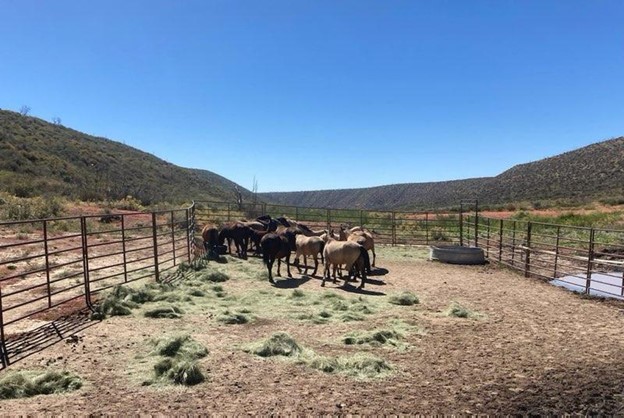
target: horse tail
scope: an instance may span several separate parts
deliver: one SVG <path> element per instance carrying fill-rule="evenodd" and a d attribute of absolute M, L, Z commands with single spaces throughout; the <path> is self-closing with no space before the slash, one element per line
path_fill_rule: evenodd
<path fill-rule="evenodd" d="M 321 261 L 324 265 L 324 250 L 326 243 L 323 241 L 321 241 L 320 244 L 320 251 Z"/>
<path fill-rule="evenodd" d="M 266 248 L 266 243 L 261 241 L 260 244 L 261 244 L 262 256 L 264 264 L 268 265 L 270 261 L 270 258 L 268 248 Z"/>
<path fill-rule="evenodd" d="M 370 258 L 368 254 L 368 252 L 362 245 L 360 248 L 360 256 L 363 257 L 365 269 L 368 272 L 370 272 L 371 267 L 370 262 Z"/>

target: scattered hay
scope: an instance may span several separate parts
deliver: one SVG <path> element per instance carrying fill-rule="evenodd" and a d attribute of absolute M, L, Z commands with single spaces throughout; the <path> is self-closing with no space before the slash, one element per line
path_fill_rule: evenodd
<path fill-rule="evenodd" d="M 279 332 L 274 334 L 267 340 L 254 344 L 244 351 L 263 357 L 282 356 L 290 357 L 293 356 L 298 356 L 302 351 L 302 349 L 296 341 L 285 332 Z"/>
<path fill-rule="evenodd" d="M 294 289 L 291 295 L 291 298 L 305 298 L 307 295 L 302 290 L 298 289 Z"/>
<path fill-rule="evenodd" d="M 226 324 L 243 324 L 247 323 L 251 321 L 251 316 L 246 313 L 241 312 L 237 313 L 226 310 L 220 315 L 216 319 L 220 322 Z"/>
<path fill-rule="evenodd" d="M 477 318 L 481 316 L 479 314 L 464 307 L 457 302 L 453 302 L 449 307 L 444 313 L 446 316 L 460 318 Z"/>
<path fill-rule="evenodd" d="M 382 329 L 361 333 L 352 333 L 343 338 L 344 344 L 351 345 L 358 345 L 367 344 L 373 346 L 390 345 L 396 347 L 400 346 L 403 338 L 403 334 L 394 329 Z"/>
<path fill-rule="evenodd" d="M 414 305 L 419 303 L 418 297 L 414 293 L 407 291 L 409 292 L 404 292 L 397 295 L 390 296 L 389 303 L 404 306 L 409 306 Z"/>
<path fill-rule="evenodd" d="M 340 316 L 340 320 L 343 322 L 361 321 L 365 320 L 363 315 L 356 312 L 347 312 Z"/>
<path fill-rule="evenodd" d="M 208 355 L 208 350 L 203 346 L 194 340 L 188 335 L 181 335 L 179 336 L 170 336 L 151 341 L 155 348 L 151 354 L 161 357 L 154 366 L 154 373 L 157 381 L 182 385 L 193 385 L 198 384 L 206 380 L 197 360 Z"/>
<path fill-rule="evenodd" d="M 180 335 L 176 336 L 167 336 L 153 341 L 154 347 L 153 354 L 168 357 L 183 356 L 194 359 L 202 358 L 208 355 L 208 350 L 203 346 L 192 339 L 190 335 Z"/>
<path fill-rule="evenodd" d="M 51 394 L 68 392 L 79 389 L 82 385 L 82 381 L 78 376 L 66 371 L 62 372 L 50 371 L 43 372 L 31 371 L 21 371 L 17 372 L 7 372 L 0 380 L 0 399 L 11 399 L 29 397 L 44 394 Z"/>
<path fill-rule="evenodd" d="M 188 294 L 191 296 L 198 297 L 202 297 L 206 296 L 206 294 L 203 290 L 195 288 L 188 290 Z"/>
<path fill-rule="evenodd" d="M 336 358 L 316 355 L 313 355 L 303 361 L 307 365 L 312 368 L 327 373 L 338 373 L 361 379 L 370 379 L 382 377 L 390 373 L 393 369 L 385 360 L 370 354 L 362 353 L 357 353 L 351 356 L 341 356 Z"/>
<path fill-rule="evenodd" d="M 227 274 L 220 271 L 209 270 L 203 271 L 196 274 L 195 278 L 204 282 L 224 282 L 230 279 L 230 278 Z"/>
<path fill-rule="evenodd" d="M 174 305 L 164 305 L 145 311 L 144 314 L 145 317 L 154 318 L 167 318 L 171 319 L 180 318 L 184 312 L 178 307 Z"/>

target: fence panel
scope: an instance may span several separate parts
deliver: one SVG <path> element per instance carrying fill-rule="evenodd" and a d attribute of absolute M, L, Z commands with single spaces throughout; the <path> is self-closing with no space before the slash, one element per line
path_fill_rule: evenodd
<path fill-rule="evenodd" d="M 102 291 L 116 285 L 167 274 L 180 263 L 191 260 L 189 230 L 194 225 L 192 208 L 148 213 L 111 214 L 0 223 L 0 356 L 3 366 L 28 354 L 28 345 L 49 341 L 49 337 L 43 338 L 32 330 L 41 329 L 44 334 L 51 333 L 45 324 L 64 313 L 72 312 L 91 305 L 92 298 Z M 70 323 L 56 324 L 52 322 L 52 333 L 63 339 L 63 332 L 71 328 Z"/>

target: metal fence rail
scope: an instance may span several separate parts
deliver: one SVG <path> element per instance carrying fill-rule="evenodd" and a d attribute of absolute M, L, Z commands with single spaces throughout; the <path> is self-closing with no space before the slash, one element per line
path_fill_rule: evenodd
<path fill-rule="evenodd" d="M 224 202 L 196 201 L 195 206 L 196 221 L 200 227 L 207 224 L 219 226 L 226 223 L 244 219 L 250 220 L 265 215 L 276 217 L 284 216 L 304 223 L 312 229 L 332 229 L 337 230 L 343 225 L 355 226 L 360 225 L 374 231 L 376 242 L 381 244 L 398 245 L 426 245 L 442 243 L 459 243 L 461 237 L 460 230 L 460 221 L 461 217 L 459 212 L 452 213 L 440 211 L 405 212 L 397 211 L 374 211 L 354 209 L 312 208 L 261 203 L 247 203 L 239 204 Z"/>
<path fill-rule="evenodd" d="M 49 318 L 59 317 L 82 308 L 91 308 L 97 294 L 116 285 L 124 284 L 147 278 L 161 279 L 170 270 L 183 261 L 191 261 L 192 255 L 193 224 L 191 207 L 185 209 L 151 212 L 82 216 L 0 223 L 0 359 L 3 367 L 28 354 L 23 341 L 26 335 L 34 341 L 42 336 L 30 336 L 38 326 L 45 331 Z M 52 324 L 59 338 L 63 338 L 63 327 Z"/>
<path fill-rule="evenodd" d="M 517 220 L 497 219 L 479 216 L 467 216 L 464 231 L 466 244 L 473 245 L 477 242 L 483 249 L 488 260 L 496 262 L 523 273 L 527 277 L 534 277 L 544 279 L 578 292 L 599 296 L 624 298 L 624 231 L 618 230 L 561 225 Z"/>

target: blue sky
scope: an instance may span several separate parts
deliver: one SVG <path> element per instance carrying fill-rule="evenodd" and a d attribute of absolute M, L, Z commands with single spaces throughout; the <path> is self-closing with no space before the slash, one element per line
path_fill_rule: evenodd
<path fill-rule="evenodd" d="M 424 1 L 360 0 L 322 1 L 204 0 L 166 1 L 0 0 L 0 108 L 14 110 L 28 104 L 32 115 L 48 120 L 59 116 L 66 127 L 120 141 L 178 165 L 211 170 L 251 189 L 255 175 L 259 192 L 347 188 L 411 182 L 437 181 L 497 175 L 511 166 L 551 156 L 609 138 L 624 135 L 624 2 L 620 0 Z"/>

